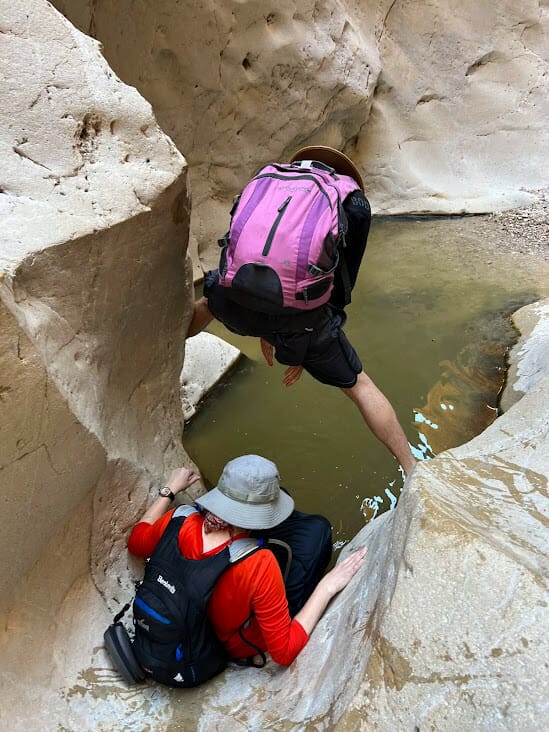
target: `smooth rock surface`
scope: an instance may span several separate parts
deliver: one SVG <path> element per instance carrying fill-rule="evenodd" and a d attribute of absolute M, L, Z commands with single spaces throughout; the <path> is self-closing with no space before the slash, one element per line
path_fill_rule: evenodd
<path fill-rule="evenodd" d="M 157 125 L 149 104 L 115 76 L 101 55 L 98 43 L 79 32 L 45 0 L 7 2 L 0 0 L 0 49 L 2 54 L 0 140 L 3 161 L 0 170 L 0 496 L 4 507 L 0 572 L 1 652 L 0 687 L 0 728 L 14 730 L 98 729 L 91 713 L 79 704 L 77 690 L 68 704 L 67 686 L 90 688 L 104 675 L 112 676 L 105 659 L 86 679 L 82 675 L 101 643 L 103 630 L 134 588 L 133 579 L 142 567 L 129 560 L 125 547 L 128 530 L 172 468 L 190 462 L 181 445 L 182 417 L 179 386 L 185 333 L 192 306 L 192 271 L 186 253 L 190 208 L 185 159 Z"/>
<path fill-rule="evenodd" d="M 534 0 L 493 2 L 468 0 L 457 5 L 450 0 L 418 1 L 369 0 L 365 2 L 279 2 L 273 8 L 255 0 L 226 3 L 160 0 L 136 6 L 132 1 L 55 0 L 54 4 L 74 22 L 103 43 L 107 59 L 124 81 L 135 85 L 152 104 L 163 128 L 188 156 L 193 190 L 192 251 L 196 274 L 217 264 L 217 240 L 227 229 L 232 198 L 261 164 L 273 159 L 286 160 L 300 145 L 322 143 L 336 146 L 352 155 L 362 170 L 373 209 L 384 213 L 434 212 L 445 213 L 498 211 L 531 202 L 548 183 L 547 168 L 549 96 L 547 7 Z"/>
<path fill-rule="evenodd" d="M 0 301 L 0 492 L 2 499 L 3 528 L 0 534 L 0 612 L 4 612 L 14 601 L 14 592 L 50 542 L 92 489 L 105 469 L 105 452 L 98 440 L 79 423 L 54 384 L 28 337 L 22 332 L 13 316 Z"/>
<path fill-rule="evenodd" d="M 0 494 L 9 514 L 1 576 L 2 610 L 0 689 L 0 728 L 17 731 L 72 730 L 339 730 L 536 730 L 544 728 L 547 694 L 547 482 L 549 475 L 549 378 L 531 367 L 519 390 L 525 395 L 479 437 L 416 468 L 395 510 L 373 521 L 352 543 L 369 547 L 365 568 L 330 607 L 298 660 L 287 670 L 270 663 L 264 670 L 232 668 L 208 685 L 185 693 L 149 683 L 129 689 L 113 671 L 102 645 L 103 630 L 133 593 L 133 579 L 142 574 L 142 563 L 128 559 L 124 544 L 129 530 L 170 468 L 187 459 L 180 444 L 181 418 L 179 383 L 183 340 L 192 300 L 191 265 L 185 258 L 189 206 L 185 161 L 157 126 L 147 104 L 113 75 L 93 42 L 76 31 L 43 0 L 0 2 L 3 64 L 1 138 L 4 165 L 0 171 L 0 273 L 1 435 Z M 290 61 L 307 71 L 307 52 L 313 56 L 312 77 L 326 76 L 303 104 L 303 86 L 279 72 L 289 97 L 287 130 L 294 143 L 317 127 L 335 144 L 348 139 L 362 115 L 343 117 L 347 108 L 363 110 L 364 97 L 348 98 L 359 81 L 364 35 L 325 5 L 263 17 L 274 55 L 287 39 L 271 27 L 276 20 L 300 27 L 303 51 Z M 207 130 L 207 105 L 200 110 L 206 139 L 224 139 L 223 155 L 257 149 L 257 125 L 241 131 L 248 144 L 231 148 L 234 111 L 217 100 L 219 85 L 247 87 L 254 110 L 261 106 L 261 74 L 255 87 L 249 71 L 261 63 L 263 45 L 242 64 L 243 39 L 252 42 L 259 17 L 254 3 L 241 3 L 233 9 L 198 6 L 187 34 L 202 26 L 225 43 L 229 67 L 212 63 L 211 109 L 218 125 L 215 135 Z M 220 154 L 212 176 L 223 196 L 239 182 L 241 160 L 233 155 L 231 169 Z M 350 87 L 341 87 L 342 107 L 333 104 L 334 68 L 355 61 L 349 68 Z M 530 24 L 515 23 L 527 43 L 540 45 L 537 15 Z M 281 94 L 269 99 L 261 138 L 268 140 Z M 179 30 L 166 13 L 163 32 L 156 23 L 149 30 L 156 38 Z M 133 38 L 127 26 L 109 21 L 119 34 Z M 100 17 L 108 3 L 85 5 Z M 287 135 L 278 118 L 275 146 Z M 176 66 L 168 52 L 153 57 Z M 545 327 L 540 358 L 549 351 Z M 203 31 L 200 50 L 208 47 L 208 34 Z M 324 117 L 311 114 L 324 101 Z M 393 8 L 416 12 L 410 2 Z M 305 34 L 314 18 L 315 38 Z M 243 78 L 230 75 L 241 64 Z M 239 125 L 251 108 L 243 105 Z"/>
<path fill-rule="evenodd" d="M 188 420 L 196 413 L 198 404 L 230 369 L 240 356 L 240 351 L 229 343 L 209 333 L 203 332 L 185 341 L 185 359 L 181 377 L 181 385 L 184 420 Z"/>
<path fill-rule="evenodd" d="M 513 321 L 521 336 L 518 342 L 510 352 L 509 359 L 508 383 L 501 400 L 501 408 L 506 411 L 542 378 L 549 376 L 549 351 L 548 347 L 549 339 L 549 299 L 523 307 L 513 315 Z"/>

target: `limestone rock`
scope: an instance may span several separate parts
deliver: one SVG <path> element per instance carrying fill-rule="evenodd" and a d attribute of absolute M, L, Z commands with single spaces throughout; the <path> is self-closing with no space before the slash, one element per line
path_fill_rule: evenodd
<path fill-rule="evenodd" d="M 430 212 L 445 213 L 498 211 L 534 201 L 537 191 L 548 184 L 540 162 L 548 143 L 547 112 L 547 15 L 536 0 L 517 3 L 507 0 L 497 4 L 467 0 L 457 6 L 448 0 L 438 0 L 434 3 L 408 2 L 391 4 L 384 19 L 379 38 L 381 69 L 368 123 L 356 144 L 376 209 L 384 213 Z"/>
<path fill-rule="evenodd" d="M 2 125 L 1 138 L 5 153 L 0 179 L 0 210 L 4 223 L 0 248 L 0 265 L 4 273 L 1 296 L 39 351 L 49 373 L 80 422 L 96 435 L 111 456 L 158 466 L 181 458 L 181 449 L 159 436 L 170 432 L 181 419 L 177 385 L 190 282 L 188 265 L 185 261 L 188 219 L 185 161 L 168 138 L 157 127 L 149 105 L 139 95 L 116 78 L 99 53 L 98 44 L 77 31 L 45 1 L 34 2 L 29 16 L 26 3 L 8 4 L 1 38 L 4 58 L 9 59 L 10 73 L 4 76 L 2 95 L 11 123 Z"/>
<path fill-rule="evenodd" d="M 55 0 L 56 7 L 103 43 L 106 57 L 122 79 L 135 85 L 153 106 L 163 128 L 188 155 L 193 191 L 193 240 L 204 270 L 215 266 L 218 255 L 217 240 L 227 229 L 232 198 L 261 164 L 270 160 L 288 158 L 300 144 L 316 139 L 341 147 L 356 139 L 366 121 L 379 70 L 379 58 L 375 35 L 378 9 L 374 3 L 349 10 L 307 0 L 296 7 L 294 3 L 278 3 L 270 9 L 257 0 L 249 0 L 225 6 L 210 0 L 175 5 L 169 0 L 145 4 L 137 14 L 131 1 L 90 5 L 84 0 Z"/>
<path fill-rule="evenodd" d="M 181 379 L 183 412 L 185 420 L 189 419 L 196 413 L 197 405 L 239 358 L 241 352 L 235 347 L 214 335 L 203 332 L 187 340 L 185 346 L 185 359 Z"/>

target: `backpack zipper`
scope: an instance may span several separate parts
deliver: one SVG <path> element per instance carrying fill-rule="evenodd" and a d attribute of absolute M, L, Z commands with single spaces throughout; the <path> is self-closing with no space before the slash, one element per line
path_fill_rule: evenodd
<path fill-rule="evenodd" d="M 262 252 L 262 256 L 267 256 L 271 247 L 276 231 L 280 223 L 285 211 L 291 200 L 293 196 L 289 196 L 281 205 L 278 209 L 278 213 L 274 222 L 270 230 L 267 238 Z"/>

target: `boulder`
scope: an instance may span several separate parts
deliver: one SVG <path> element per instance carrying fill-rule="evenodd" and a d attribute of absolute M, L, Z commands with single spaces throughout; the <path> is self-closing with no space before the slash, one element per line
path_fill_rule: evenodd
<path fill-rule="evenodd" d="M 189 420 L 196 412 L 201 401 L 230 369 L 234 365 L 241 355 L 238 349 L 215 335 L 206 332 L 202 332 L 187 340 L 185 344 L 185 359 L 181 377 L 181 385 L 184 420 Z"/>

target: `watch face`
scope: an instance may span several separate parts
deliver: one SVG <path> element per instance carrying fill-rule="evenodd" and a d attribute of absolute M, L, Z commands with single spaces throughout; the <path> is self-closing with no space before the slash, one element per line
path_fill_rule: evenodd
<path fill-rule="evenodd" d="M 171 491 L 170 490 L 168 487 L 164 487 L 159 490 L 161 496 L 167 497 L 169 496 Z"/>

